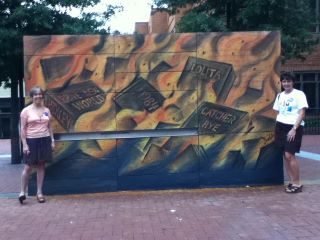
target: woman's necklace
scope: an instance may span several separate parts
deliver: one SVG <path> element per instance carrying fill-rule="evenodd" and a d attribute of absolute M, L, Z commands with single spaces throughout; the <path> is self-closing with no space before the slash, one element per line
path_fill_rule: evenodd
<path fill-rule="evenodd" d="M 37 107 L 36 104 L 35 106 L 34 104 L 32 108 L 34 112 L 39 118 L 41 122 L 41 118 L 43 115 L 44 111 L 44 107 L 42 106 Z"/>

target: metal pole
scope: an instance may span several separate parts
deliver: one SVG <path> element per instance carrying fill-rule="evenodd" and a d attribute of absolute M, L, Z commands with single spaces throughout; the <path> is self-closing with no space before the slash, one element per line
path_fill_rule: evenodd
<path fill-rule="evenodd" d="M 19 129 L 18 131 L 19 123 L 19 109 L 18 88 L 18 81 L 12 81 L 11 84 L 11 122 L 10 120 L 11 126 L 10 125 L 11 135 L 11 164 L 17 164 L 21 163 L 20 152 L 20 148 Z"/>

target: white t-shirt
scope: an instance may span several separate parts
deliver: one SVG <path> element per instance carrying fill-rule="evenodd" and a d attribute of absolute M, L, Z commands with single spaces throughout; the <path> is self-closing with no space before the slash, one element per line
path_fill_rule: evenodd
<path fill-rule="evenodd" d="M 278 114 L 276 120 L 277 121 L 282 123 L 294 125 L 295 124 L 299 114 L 298 111 L 303 108 L 308 108 L 308 105 L 307 100 L 305 95 L 302 91 L 295 89 L 293 89 L 289 94 L 285 93 L 284 91 L 277 95 L 276 99 L 274 103 L 273 108 L 274 110 L 278 111 Z M 304 121 L 302 121 L 300 125 L 304 126 Z"/>

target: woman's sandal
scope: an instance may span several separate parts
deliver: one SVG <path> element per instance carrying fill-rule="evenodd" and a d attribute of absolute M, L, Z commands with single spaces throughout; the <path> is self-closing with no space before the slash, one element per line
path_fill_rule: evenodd
<path fill-rule="evenodd" d="M 22 203 L 23 205 L 23 201 L 26 200 L 26 195 L 22 194 L 23 195 L 19 195 L 18 199 L 21 205 Z"/>
<path fill-rule="evenodd" d="M 302 192 L 303 185 L 297 186 L 293 185 L 292 184 L 290 188 L 286 188 L 286 192 L 289 193 L 297 193 Z"/>
<path fill-rule="evenodd" d="M 292 186 L 292 183 L 290 183 L 286 186 L 285 190 L 286 192 L 290 190 Z"/>
<path fill-rule="evenodd" d="M 39 195 L 41 196 L 37 195 L 36 197 L 38 202 L 40 203 L 44 203 L 46 201 L 44 197 L 45 196 Z"/>

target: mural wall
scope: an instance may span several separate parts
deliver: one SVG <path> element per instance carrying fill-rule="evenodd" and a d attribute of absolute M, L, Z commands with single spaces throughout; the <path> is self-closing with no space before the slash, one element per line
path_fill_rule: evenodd
<path fill-rule="evenodd" d="M 72 135 L 82 133 L 129 133 L 126 138 L 86 139 L 86 135 L 79 141 L 70 140 L 58 141 L 53 163 L 47 166 L 46 185 L 47 193 L 69 193 L 107 191 L 122 189 L 150 189 L 167 188 L 281 183 L 283 179 L 281 154 L 273 147 L 273 133 L 275 117 L 272 107 L 276 94 L 280 91 L 279 76 L 280 32 L 233 32 L 229 33 L 198 33 L 131 35 L 118 36 L 98 35 L 24 36 L 24 51 L 26 94 L 36 84 L 46 90 L 45 103 L 52 111 L 54 131 L 65 139 Z M 185 135 L 189 130 L 196 130 L 197 134 Z M 156 134 L 164 130 L 168 132 L 166 136 Z M 129 135 L 137 132 L 141 133 L 139 137 Z"/>

